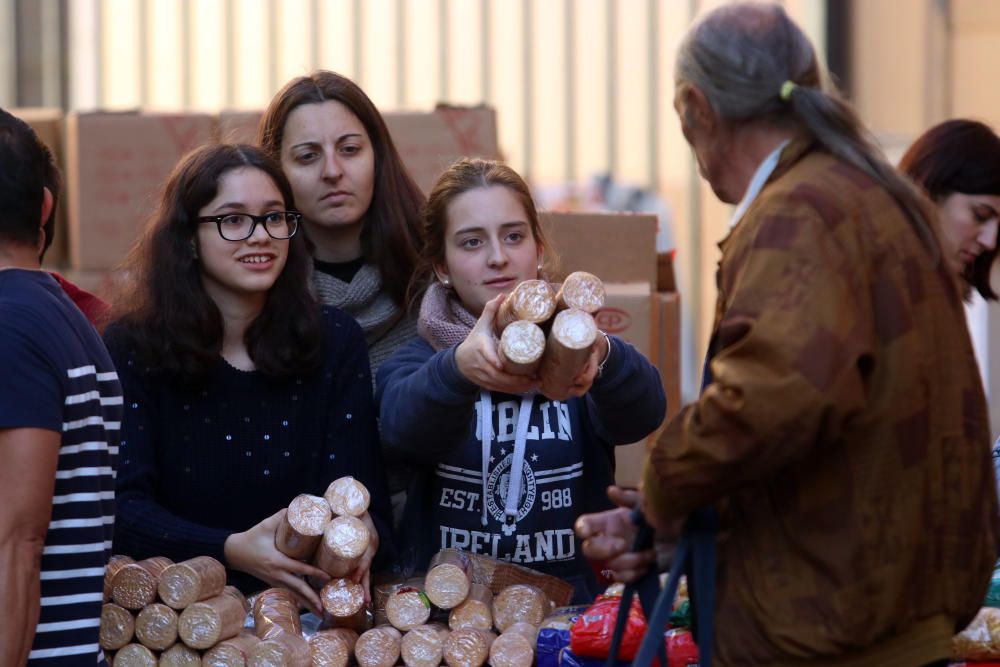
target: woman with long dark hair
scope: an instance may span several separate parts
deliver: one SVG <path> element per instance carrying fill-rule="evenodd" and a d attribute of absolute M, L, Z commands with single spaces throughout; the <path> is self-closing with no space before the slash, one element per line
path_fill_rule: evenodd
<path fill-rule="evenodd" d="M 366 346 L 357 322 L 336 309 L 320 306 L 308 290 L 309 253 L 298 229 L 301 215 L 292 210 L 292 191 L 278 165 L 258 148 L 242 145 L 219 145 L 200 148 L 184 158 L 169 177 L 159 209 L 126 260 L 124 282 L 106 338 L 123 385 L 125 405 L 117 489 L 119 506 L 115 537 L 115 551 L 139 558 L 160 555 L 176 560 L 210 554 L 227 565 L 233 582 L 245 590 L 262 587 L 261 581 L 291 589 L 305 605 L 317 610 L 320 600 L 299 575 L 326 576 L 315 567 L 287 558 L 274 547 L 274 535 L 284 507 L 299 493 L 321 494 L 332 479 L 351 474 L 369 487 L 372 500 L 371 515 L 362 517 L 376 538 L 354 576 L 365 580 L 380 539 L 387 543 L 390 510 L 379 451 Z"/>
<path fill-rule="evenodd" d="M 348 78 L 327 70 L 291 79 L 272 100 L 259 125 L 257 142 L 280 164 L 290 183 L 314 253 L 312 286 L 321 302 L 343 309 L 357 320 L 365 334 L 373 376 L 393 351 L 416 336 L 416 321 L 405 298 L 417 265 L 418 245 L 417 225 L 424 196 L 406 170 L 379 111 L 361 88 Z M 410 473 L 394 451 L 386 450 L 387 475 L 398 517 Z"/>
<path fill-rule="evenodd" d="M 953 119 L 939 124 L 928 130 L 913 143 L 901 159 L 899 169 L 911 178 L 936 204 L 939 216 L 940 236 L 945 259 L 956 273 L 963 277 L 968 288 L 974 288 L 985 300 L 997 300 L 997 295 L 990 284 L 990 275 L 998 250 L 998 227 L 1000 223 L 1000 138 L 986 125 L 975 120 Z"/>

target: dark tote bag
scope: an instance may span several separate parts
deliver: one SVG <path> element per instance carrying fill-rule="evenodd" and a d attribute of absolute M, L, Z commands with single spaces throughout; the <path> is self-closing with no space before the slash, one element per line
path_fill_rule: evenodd
<path fill-rule="evenodd" d="M 713 507 L 706 507 L 696 511 L 685 521 L 679 545 L 674 555 L 665 586 L 660 589 L 658 572 L 653 568 L 637 581 L 624 587 L 606 667 L 612 667 L 616 664 L 633 598 L 637 593 L 647 622 L 647 630 L 632 663 L 632 667 L 649 667 L 657 657 L 661 667 L 668 667 L 664 638 L 681 576 L 687 574 L 693 622 L 693 633 L 699 649 L 699 667 L 711 667 L 714 632 L 715 570 L 716 563 L 715 544 L 718 522 L 716 511 Z M 632 516 L 639 529 L 633 545 L 633 551 L 641 551 L 653 547 L 653 531 L 637 507 Z"/>

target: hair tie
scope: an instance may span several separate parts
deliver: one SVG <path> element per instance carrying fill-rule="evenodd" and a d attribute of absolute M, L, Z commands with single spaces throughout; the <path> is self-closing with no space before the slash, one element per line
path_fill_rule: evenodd
<path fill-rule="evenodd" d="M 797 84 L 790 80 L 786 80 L 781 86 L 779 95 L 780 99 L 784 102 L 788 102 L 790 100 L 791 96 L 793 90 L 798 87 Z"/>

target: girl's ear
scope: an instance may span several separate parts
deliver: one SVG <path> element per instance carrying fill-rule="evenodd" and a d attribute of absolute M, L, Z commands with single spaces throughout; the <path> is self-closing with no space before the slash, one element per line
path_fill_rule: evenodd
<path fill-rule="evenodd" d="M 443 286 L 447 287 L 451 286 L 449 275 L 446 265 L 440 264 L 433 264 L 433 270 L 437 278 Z"/>

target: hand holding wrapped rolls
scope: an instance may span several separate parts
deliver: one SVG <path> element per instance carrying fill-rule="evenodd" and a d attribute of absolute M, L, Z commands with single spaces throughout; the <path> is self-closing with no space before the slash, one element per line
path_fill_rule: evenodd
<path fill-rule="evenodd" d="M 319 615 L 321 607 L 318 595 L 300 576 L 304 575 L 315 578 L 323 584 L 330 578 L 324 571 L 310 564 L 293 559 L 284 554 L 276 547 L 275 536 L 287 510 L 283 509 L 242 533 L 232 533 L 224 544 L 224 551 L 229 567 L 248 573 L 273 586 L 282 587 L 294 593 L 298 602 Z"/>
<path fill-rule="evenodd" d="M 504 296 L 499 295 L 486 304 L 476 324 L 462 343 L 455 348 L 455 361 L 459 371 L 468 381 L 488 390 L 514 394 L 521 394 L 537 389 L 540 382 L 529 376 L 512 373 L 505 369 L 495 334 L 495 319 L 497 311 Z"/>

